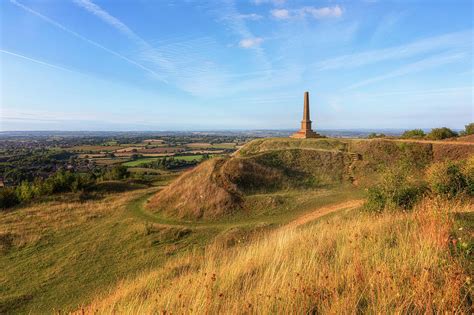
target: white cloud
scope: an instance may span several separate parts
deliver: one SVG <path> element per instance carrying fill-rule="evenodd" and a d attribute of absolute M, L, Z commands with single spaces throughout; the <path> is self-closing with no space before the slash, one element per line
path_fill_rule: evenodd
<path fill-rule="evenodd" d="M 217 11 L 220 16 L 220 21 L 224 22 L 226 26 L 232 30 L 235 34 L 239 36 L 240 41 L 243 42 L 241 46 L 250 43 L 245 39 L 254 39 L 259 37 L 254 35 L 248 27 L 247 27 L 245 19 L 240 19 L 237 17 L 241 14 L 238 11 L 234 0 L 230 0 L 225 2 Z M 268 71 L 272 70 L 272 66 L 267 57 L 262 47 L 261 48 L 258 44 L 253 46 L 253 51 L 255 54 L 259 67 Z"/>
<path fill-rule="evenodd" d="M 257 38 L 248 38 L 244 39 L 239 42 L 239 46 L 246 49 L 255 47 L 260 45 L 263 41 L 263 39 L 259 37 L 255 37 Z"/>
<path fill-rule="evenodd" d="M 290 16 L 290 14 L 288 10 L 286 9 L 275 9 L 271 10 L 271 15 L 276 18 L 279 19 L 288 19 Z"/>
<path fill-rule="evenodd" d="M 326 18 L 337 17 L 341 17 L 343 13 L 343 11 L 339 5 L 335 5 L 337 6 L 329 7 L 323 7 L 319 8 L 311 7 L 305 7 L 301 9 L 304 16 L 305 15 L 307 14 L 310 15 L 316 19 Z"/>
<path fill-rule="evenodd" d="M 241 14 L 236 17 L 240 19 L 255 20 L 259 20 L 263 17 L 260 15 L 255 13 L 252 13 L 248 14 Z"/>
<path fill-rule="evenodd" d="M 284 9 L 274 9 L 270 11 L 272 16 L 278 19 L 303 18 L 307 17 L 311 17 L 315 19 L 334 18 L 338 18 L 342 16 L 344 10 L 338 5 L 330 7 L 319 7 L 308 6 L 296 9 L 290 9 L 292 10 Z"/>

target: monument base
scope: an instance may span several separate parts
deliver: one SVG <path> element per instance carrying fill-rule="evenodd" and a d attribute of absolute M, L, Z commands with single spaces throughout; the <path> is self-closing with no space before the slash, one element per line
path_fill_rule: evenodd
<path fill-rule="evenodd" d="M 290 138 L 296 138 L 300 139 L 311 138 L 321 138 L 323 137 L 319 134 L 311 130 L 301 130 L 291 135 Z"/>

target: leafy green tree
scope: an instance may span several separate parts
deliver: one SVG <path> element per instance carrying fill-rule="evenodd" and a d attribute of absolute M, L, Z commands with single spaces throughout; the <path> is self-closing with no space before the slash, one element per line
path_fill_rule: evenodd
<path fill-rule="evenodd" d="M 424 138 L 425 136 L 425 132 L 421 129 L 412 129 L 414 130 L 409 130 L 405 131 L 402 135 L 402 138 L 416 138 L 414 139 Z"/>
<path fill-rule="evenodd" d="M 460 133 L 463 135 L 470 135 L 474 134 L 474 123 L 469 123 L 471 124 L 465 125 L 465 130 Z"/>
<path fill-rule="evenodd" d="M 452 130 L 446 127 L 441 127 L 443 128 L 436 128 L 432 129 L 430 133 L 426 136 L 430 139 L 435 140 L 439 140 L 456 137 L 458 136 L 458 134 Z"/>

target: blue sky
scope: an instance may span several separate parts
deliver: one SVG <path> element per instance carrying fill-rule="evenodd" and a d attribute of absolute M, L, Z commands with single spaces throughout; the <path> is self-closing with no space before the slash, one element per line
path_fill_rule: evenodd
<path fill-rule="evenodd" d="M 298 128 L 302 113 L 303 91 L 310 91 L 313 126 L 317 129 L 448 127 L 459 128 L 474 120 L 473 89 L 473 1 L 385 1 L 379 0 L 349 1 L 233 0 L 220 1 L 166 0 L 1 0 L 0 48 L 1 130 L 189 130 L 232 129 L 279 129 Z"/>

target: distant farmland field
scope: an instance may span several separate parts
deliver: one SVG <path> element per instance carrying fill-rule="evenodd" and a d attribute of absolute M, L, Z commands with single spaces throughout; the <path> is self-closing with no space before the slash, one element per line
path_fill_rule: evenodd
<path fill-rule="evenodd" d="M 214 144 L 208 143 L 190 143 L 186 145 L 187 147 L 196 149 L 197 148 L 210 149 L 208 148 L 219 149 L 232 149 L 236 147 L 236 144 L 234 143 L 218 143 Z"/>
<path fill-rule="evenodd" d="M 87 152 L 103 152 L 101 151 L 107 152 L 111 152 L 116 150 L 122 148 L 121 146 L 113 145 L 82 145 L 78 146 L 75 146 L 69 149 L 72 151 Z"/>

